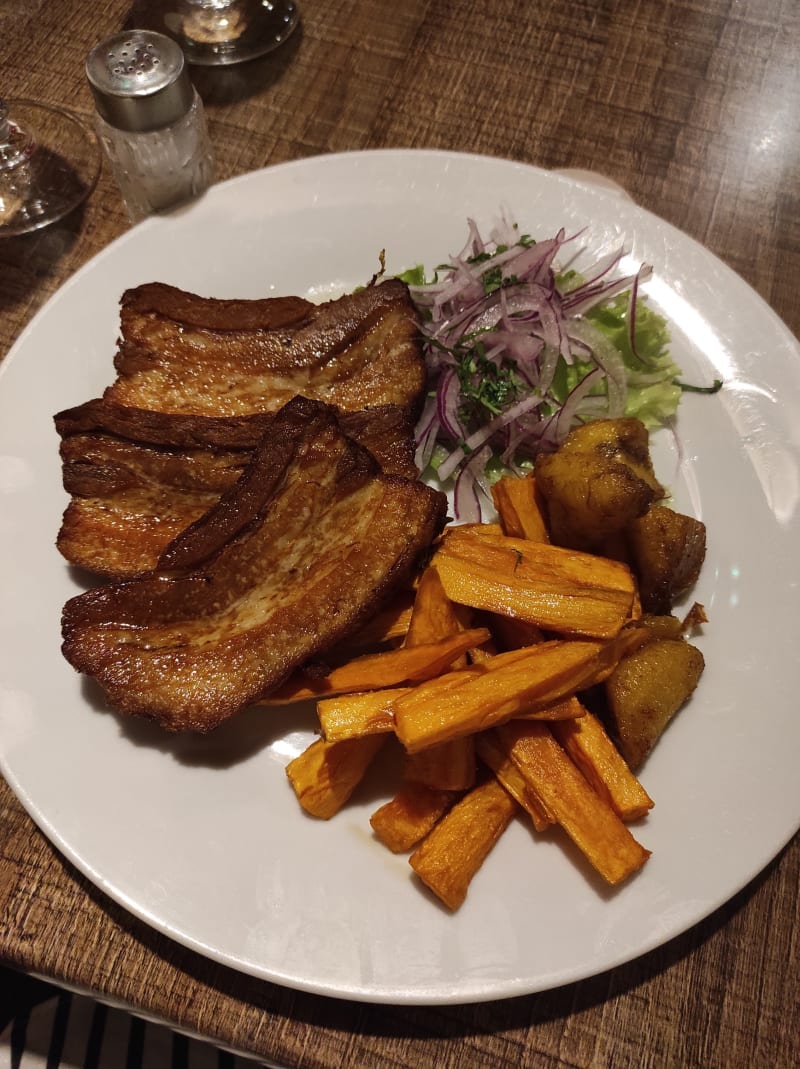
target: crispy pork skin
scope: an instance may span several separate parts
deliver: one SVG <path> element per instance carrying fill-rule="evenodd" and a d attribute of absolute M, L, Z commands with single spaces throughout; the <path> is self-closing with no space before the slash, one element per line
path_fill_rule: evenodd
<path fill-rule="evenodd" d="M 125 713 L 150 717 L 171 730 L 209 731 L 278 685 L 293 669 L 319 655 L 359 627 L 395 590 L 408 583 L 446 520 L 446 499 L 420 482 L 382 473 L 370 453 L 342 432 L 335 410 L 314 400 L 295 398 L 276 415 L 266 436 L 238 481 L 206 514 L 175 539 L 161 555 L 157 572 L 83 593 L 66 603 L 62 619 L 64 655 L 77 670 L 96 678 L 113 706 Z"/>
<path fill-rule="evenodd" d="M 297 394 L 321 400 L 347 411 L 393 403 L 417 414 L 425 386 L 425 365 L 420 345 L 418 317 L 405 284 L 394 278 L 318 306 L 293 298 L 275 298 L 276 302 L 291 302 L 279 317 L 272 311 L 246 313 L 249 302 L 271 308 L 271 302 L 217 301 L 188 294 L 162 284 L 150 284 L 125 292 L 121 308 L 121 338 L 115 362 L 119 376 L 106 392 L 107 400 L 154 411 L 221 416 L 236 416 L 276 410 Z"/>
<path fill-rule="evenodd" d="M 314 308 L 313 303 L 297 296 L 286 296 L 258 299 L 232 299 L 206 298 L 163 283 L 149 283 L 128 291 L 123 298 L 123 305 L 129 315 L 151 315 L 168 319 L 187 327 L 196 327 L 222 331 L 255 330 L 261 329 L 274 331 L 303 325 Z"/>
<path fill-rule="evenodd" d="M 208 510 L 240 476 L 275 417 L 270 413 L 228 418 L 152 412 L 96 399 L 55 416 L 56 428 L 62 437 L 61 448 L 64 488 L 73 496 L 64 514 L 56 545 L 66 560 L 85 569 L 110 577 L 131 578 L 153 569 L 167 544 Z M 391 405 L 339 415 L 342 429 L 371 452 L 385 472 L 415 478 L 413 426 L 407 411 Z"/>
<path fill-rule="evenodd" d="M 249 449 L 258 444 L 272 416 L 268 413 L 231 417 L 182 414 L 178 415 L 115 403 L 105 398 L 95 398 L 82 404 L 58 413 L 54 418 L 57 434 L 63 439 L 82 434 L 97 432 L 152 446 L 166 446 L 184 449 L 199 448 Z"/>

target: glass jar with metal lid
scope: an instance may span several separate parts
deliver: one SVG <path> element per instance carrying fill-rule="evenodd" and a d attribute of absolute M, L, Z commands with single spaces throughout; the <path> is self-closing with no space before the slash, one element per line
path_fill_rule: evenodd
<path fill-rule="evenodd" d="M 133 30 L 116 35 L 96 45 L 86 60 L 86 73 L 96 104 L 96 128 L 132 221 L 137 221 L 154 212 L 169 209 L 202 193 L 213 182 L 213 163 L 202 102 L 190 81 L 182 50 L 176 42 L 162 34 L 144 30 Z"/>

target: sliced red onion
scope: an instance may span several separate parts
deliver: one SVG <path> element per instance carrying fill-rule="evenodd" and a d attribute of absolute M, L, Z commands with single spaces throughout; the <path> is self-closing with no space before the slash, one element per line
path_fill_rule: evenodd
<path fill-rule="evenodd" d="M 583 289 L 592 288 L 612 270 L 621 260 L 625 253 L 624 247 L 621 246 L 599 260 L 587 270 L 582 271 L 578 284 L 574 287 L 566 286 L 565 291 L 565 297 Z"/>
<path fill-rule="evenodd" d="M 491 457 L 491 451 L 487 446 L 475 453 L 468 463 L 462 467 L 456 480 L 453 493 L 453 501 L 455 518 L 464 522 L 480 522 L 482 517 L 481 496 L 487 497 L 482 481 L 482 476 Z"/>
<path fill-rule="evenodd" d="M 556 414 L 554 433 L 557 443 L 560 444 L 568 434 L 580 411 L 581 404 L 594 387 L 602 381 L 603 373 L 600 367 L 596 367 L 581 379 L 566 398 L 560 410 Z"/>
<path fill-rule="evenodd" d="M 437 395 L 437 413 L 441 425 L 452 439 L 463 440 L 467 433 L 461 422 L 459 413 L 460 399 L 460 389 L 456 372 L 451 368 L 445 368 L 441 374 Z"/>
<path fill-rule="evenodd" d="M 621 354 L 610 341 L 594 324 L 587 320 L 579 320 L 570 324 L 571 333 L 590 347 L 592 353 L 591 358 L 601 370 L 606 377 L 608 418 L 618 418 L 624 414 L 627 395 L 627 378 L 625 365 Z"/>
<path fill-rule="evenodd" d="M 454 450 L 438 469 L 438 475 L 443 481 L 451 476 L 467 456 L 471 456 L 478 448 L 488 441 L 499 430 L 506 425 L 511 423 L 524 413 L 542 404 L 543 398 L 534 394 L 530 394 L 525 398 L 518 402 L 491 420 L 465 439 L 463 446 Z"/>
<path fill-rule="evenodd" d="M 592 287 L 573 291 L 563 298 L 563 308 L 571 316 L 581 315 L 597 305 L 609 300 L 616 295 L 629 289 L 640 276 L 641 272 L 636 274 L 598 284 Z M 651 270 L 646 267 L 641 270 Z"/>
<path fill-rule="evenodd" d="M 485 242 L 473 220 L 468 221 L 467 242 L 444 275 L 431 285 L 412 288 L 412 297 L 428 315 L 424 327 L 429 371 L 435 383 L 435 396 L 428 398 L 417 428 L 417 463 L 429 461 L 437 441 L 451 450 L 437 471 L 443 481 L 455 475 L 457 517 L 480 519 L 483 471 L 495 448 L 506 465 L 514 467 L 516 458 L 556 447 L 577 421 L 624 414 L 629 376 L 621 354 L 601 330 L 582 316 L 586 311 L 621 292 L 631 291 L 628 318 L 631 346 L 635 355 L 635 309 L 639 285 L 652 269 L 643 265 L 636 274 L 620 278 L 612 275 L 625 253 L 621 247 L 598 259 L 572 288 L 559 289 L 556 283 L 555 258 L 580 233 L 567 237 L 563 228 L 552 238 L 531 244 L 521 241 L 512 220 L 503 215 Z M 460 362 L 478 340 L 482 344 L 481 359 L 515 376 L 519 392 L 498 415 L 489 416 L 479 428 L 470 427 L 458 371 Z M 588 363 L 591 368 L 561 405 L 551 392 L 559 361 Z M 484 279 L 499 268 L 502 285 L 487 294 Z M 638 383 L 647 381 L 646 362 L 639 357 L 644 369 L 635 377 Z"/>
<path fill-rule="evenodd" d="M 416 448 L 414 461 L 418 471 L 422 472 L 429 464 L 433 454 L 441 424 L 437 413 L 437 394 L 432 394 L 427 397 L 415 431 Z"/>

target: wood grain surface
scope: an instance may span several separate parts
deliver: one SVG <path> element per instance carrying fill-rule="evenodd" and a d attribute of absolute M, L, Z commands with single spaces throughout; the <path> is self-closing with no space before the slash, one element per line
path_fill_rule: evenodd
<path fill-rule="evenodd" d="M 798 335 L 800 329 L 800 5 L 794 0 L 565 0 L 558 5 L 506 0 L 342 0 L 301 0 L 302 26 L 280 52 L 237 68 L 193 72 L 208 114 L 221 179 L 289 159 L 336 151 L 384 147 L 434 147 L 497 155 L 552 168 L 583 168 L 601 172 L 623 185 L 637 201 L 703 243 L 747 280 Z M 0 962 L 125 1003 L 257 1058 L 304 1069 L 345 1066 L 468 1069 L 480 1067 L 788 1067 L 800 1064 L 797 1030 L 800 846 L 796 839 L 753 883 L 711 917 L 657 951 L 600 976 L 544 994 L 477 1006 L 422 1008 L 360 1005 L 293 992 L 230 971 L 171 943 L 110 902 L 57 854 L 0 780 Z M 0 0 L 0 92 L 68 106 L 86 119 L 93 110 L 82 72 L 85 55 L 97 40 L 136 20 L 136 10 L 114 0 Z M 34 236 L 0 240 L 0 354 L 4 354 L 39 307 L 77 268 L 129 227 L 116 189 L 106 169 L 82 212 Z"/>

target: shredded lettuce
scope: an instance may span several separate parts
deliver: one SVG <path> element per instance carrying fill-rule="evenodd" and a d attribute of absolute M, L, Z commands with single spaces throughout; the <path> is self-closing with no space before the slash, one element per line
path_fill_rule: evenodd
<path fill-rule="evenodd" d="M 683 391 L 676 381 L 682 370 L 674 363 L 669 350 L 670 338 L 667 321 L 648 304 L 646 298 L 638 297 L 635 330 L 636 355 L 631 345 L 628 320 L 628 301 L 619 296 L 607 303 L 590 310 L 586 314 L 620 351 L 628 373 L 625 415 L 639 418 L 650 429 L 667 424 L 675 416 Z M 649 369 L 647 374 L 642 373 L 642 361 Z"/>

